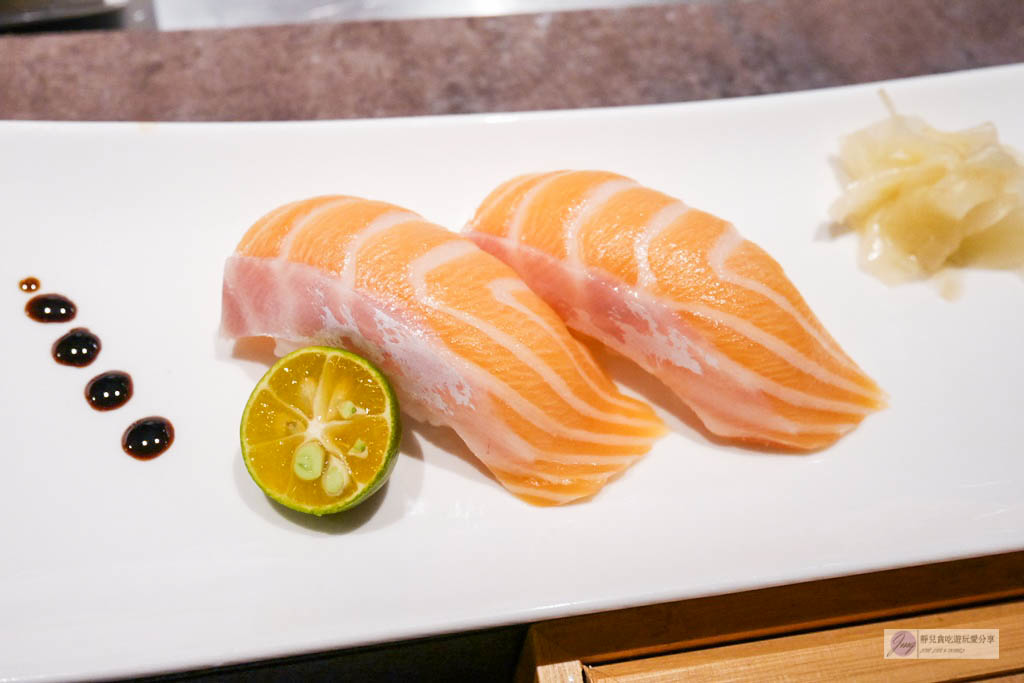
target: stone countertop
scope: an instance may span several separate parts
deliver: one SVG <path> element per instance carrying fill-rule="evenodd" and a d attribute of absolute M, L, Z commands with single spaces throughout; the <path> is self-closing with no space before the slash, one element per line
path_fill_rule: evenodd
<path fill-rule="evenodd" d="M 995 0 L 779 0 L 719 1 L 675 5 L 489 18 L 321 24 L 183 32 L 103 32 L 0 36 L 0 118 L 68 120 L 274 120 L 350 118 L 549 109 L 684 101 L 808 89 L 1024 61 L 1024 3 Z"/>

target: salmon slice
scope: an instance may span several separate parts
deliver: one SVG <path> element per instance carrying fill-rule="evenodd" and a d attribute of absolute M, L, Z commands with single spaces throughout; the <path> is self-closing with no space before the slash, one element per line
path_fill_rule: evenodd
<path fill-rule="evenodd" d="M 694 411 L 709 431 L 723 437 L 801 450 L 817 449 L 831 444 L 884 404 L 884 393 L 841 349 L 819 322 L 776 261 L 727 222 L 620 175 L 598 171 L 561 171 L 518 177 L 498 187 L 484 201 L 464 231 L 477 245 L 509 264 L 570 326 L 618 351 L 661 379 Z"/>
<path fill-rule="evenodd" d="M 551 308 L 530 291 L 514 271 L 464 238 L 399 207 L 387 203 L 342 196 L 324 196 L 288 204 L 269 213 L 252 226 L 226 264 L 223 285 L 222 333 L 231 338 L 268 336 L 300 345 L 320 344 L 348 348 L 374 361 L 391 378 L 404 410 L 417 419 L 452 427 L 506 489 L 532 503 L 551 506 L 589 496 L 645 453 L 665 429 L 649 405 L 621 394 Z"/>

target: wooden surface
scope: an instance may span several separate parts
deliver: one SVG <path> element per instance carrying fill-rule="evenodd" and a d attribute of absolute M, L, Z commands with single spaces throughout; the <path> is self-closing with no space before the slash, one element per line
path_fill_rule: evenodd
<path fill-rule="evenodd" d="M 517 679 L 525 681 L 534 680 L 538 683 L 557 683 L 567 681 L 575 681 L 582 676 L 582 664 L 579 659 L 562 650 L 548 639 L 537 628 L 531 628 L 527 635 L 521 660 L 523 668 L 517 673 Z M 543 661 L 542 667 L 537 665 Z"/>
<path fill-rule="evenodd" d="M 639 661 L 668 666 L 691 667 L 696 680 L 718 679 L 712 659 L 731 663 L 732 668 L 719 671 L 723 678 L 739 677 L 743 666 L 751 666 L 751 678 L 768 678 L 768 667 L 791 660 L 810 667 L 829 658 L 830 643 L 837 643 L 844 662 L 862 658 L 865 633 L 873 634 L 873 651 L 864 666 L 882 663 L 881 646 L 882 620 L 900 616 L 899 623 L 927 629 L 931 619 L 995 619 L 1007 629 L 1003 652 L 1022 656 L 1016 667 L 1024 670 L 1024 653 L 1016 649 L 1024 645 L 1024 576 L 1024 551 L 657 605 L 544 622 L 531 627 L 517 673 L 517 681 L 559 682 L 582 679 L 583 671 L 594 674 L 593 681 L 630 672 L 631 663 L 600 665 L 613 660 L 633 660 L 661 653 L 681 653 Z M 958 607 L 993 604 L 992 612 L 954 612 Z M 981 673 L 1010 673 L 1014 668 L 989 668 Z M 815 679 L 811 669 L 793 669 L 807 675 L 796 679 Z M 787 648 L 784 658 L 771 648 Z M 982 629 L 984 624 L 971 622 L 964 625 Z M 935 679 L 928 668 L 923 679 Z M 999 665 L 1011 662 L 1004 653 Z M 766 648 L 758 659 L 757 646 Z"/>
<path fill-rule="evenodd" d="M 668 683 L 679 681 L 777 680 L 782 673 L 789 680 L 832 680 L 855 681 L 884 680 L 892 683 L 953 680 L 1006 673 L 1024 668 L 1024 602 L 1016 601 L 992 606 L 964 609 L 775 638 L 594 667 L 586 672 L 591 681 L 614 681 L 624 683 Z M 992 628 L 1000 630 L 1000 659 L 884 659 L 884 628 Z"/>

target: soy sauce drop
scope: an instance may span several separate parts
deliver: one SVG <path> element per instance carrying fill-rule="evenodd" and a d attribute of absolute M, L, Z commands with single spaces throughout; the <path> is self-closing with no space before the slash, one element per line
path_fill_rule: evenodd
<path fill-rule="evenodd" d="M 113 410 L 122 406 L 130 399 L 133 393 L 133 384 L 129 374 L 121 371 L 109 371 L 96 376 L 86 384 L 85 395 L 90 406 L 95 409 L 101 411 Z"/>
<path fill-rule="evenodd" d="M 34 277 L 28 277 L 23 279 L 19 283 L 19 288 L 24 292 L 34 292 L 38 290 L 40 286 L 40 281 Z"/>
<path fill-rule="evenodd" d="M 92 363 L 102 347 L 98 337 L 85 328 L 74 328 L 56 341 L 52 347 L 52 354 L 55 361 L 61 364 L 78 367 L 83 367 Z"/>
<path fill-rule="evenodd" d="M 165 418 L 153 416 L 138 420 L 128 427 L 122 438 L 122 447 L 126 453 L 138 459 L 147 460 L 155 457 L 167 450 L 173 442 L 174 436 L 173 425 Z"/>
<path fill-rule="evenodd" d="M 75 304 L 68 298 L 58 294 L 41 294 L 32 298 L 26 303 L 25 310 L 27 315 L 36 321 L 45 323 L 56 322 L 66 322 L 71 320 L 75 317 L 77 310 Z"/>

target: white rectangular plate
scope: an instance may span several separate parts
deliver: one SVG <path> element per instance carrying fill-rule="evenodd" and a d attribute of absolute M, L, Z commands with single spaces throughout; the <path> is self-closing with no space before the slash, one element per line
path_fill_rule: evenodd
<path fill-rule="evenodd" d="M 173 670 L 392 640 L 725 592 L 1024 547 L 1023 282 L 1009 273 L 967 272 L 960 299 L 946 302 L 928 284 L 889 288 L 856 268 L 856 239 L 822 237 L 827 209 L 839 190 L 830 163 L 840 136 L 885 115 L 874 85 L 773 96 L 639 108 L 369 121 L 261 124 L 0 124 L 4 243 L 0 253 L 2 336 L 0 551 L 0 678 L 85 678 Z M 244 472 L 236 436 L 241 410 L 264 365 L 230 358 L 218 349 L 221 266 L 247 227 L 263 213 L 286 201 L 328 192 L 390 200 L 457 230 L 494 185 L 516 174 L 558 168 L 601 168 L 620 172 L 729 219 L 778 259 L 836 339 L 891 394 L 891 405 L 827 451 L 805 456 L 769 454 L 710 444 L 674 417 L 666 393 L 618 360 L 611 367 L 626 386 L 654 399 L 674 430 L 649 455 L 589 502 L 548 510 L 521 503 L 487 476 L 448 430 L 410 427 L 390 486 L 352 514 L 317 521 L 270 504 Z M 886 83 L 896 106 L 948 129 L 994 120 L 1004 141 L 1024 149 L 1024 65 Z M 50 359 L 50 343 L 73 324 L 43 325 L 26 318 L 18 280 L 30 274 L 79 303 L 75 322 L 100 334 L 104 349 L 87 370 L 59 366 Z M 118 441 L 129 422 L 152 413 L 172 418 L 178 437 L 169 452 L 151 462 L 123 455 Z M 83 400 L 83 385 L 96 373 L 113 367 L 133 373 L 137 394 L 123 409 L 97 414 Z"/>

